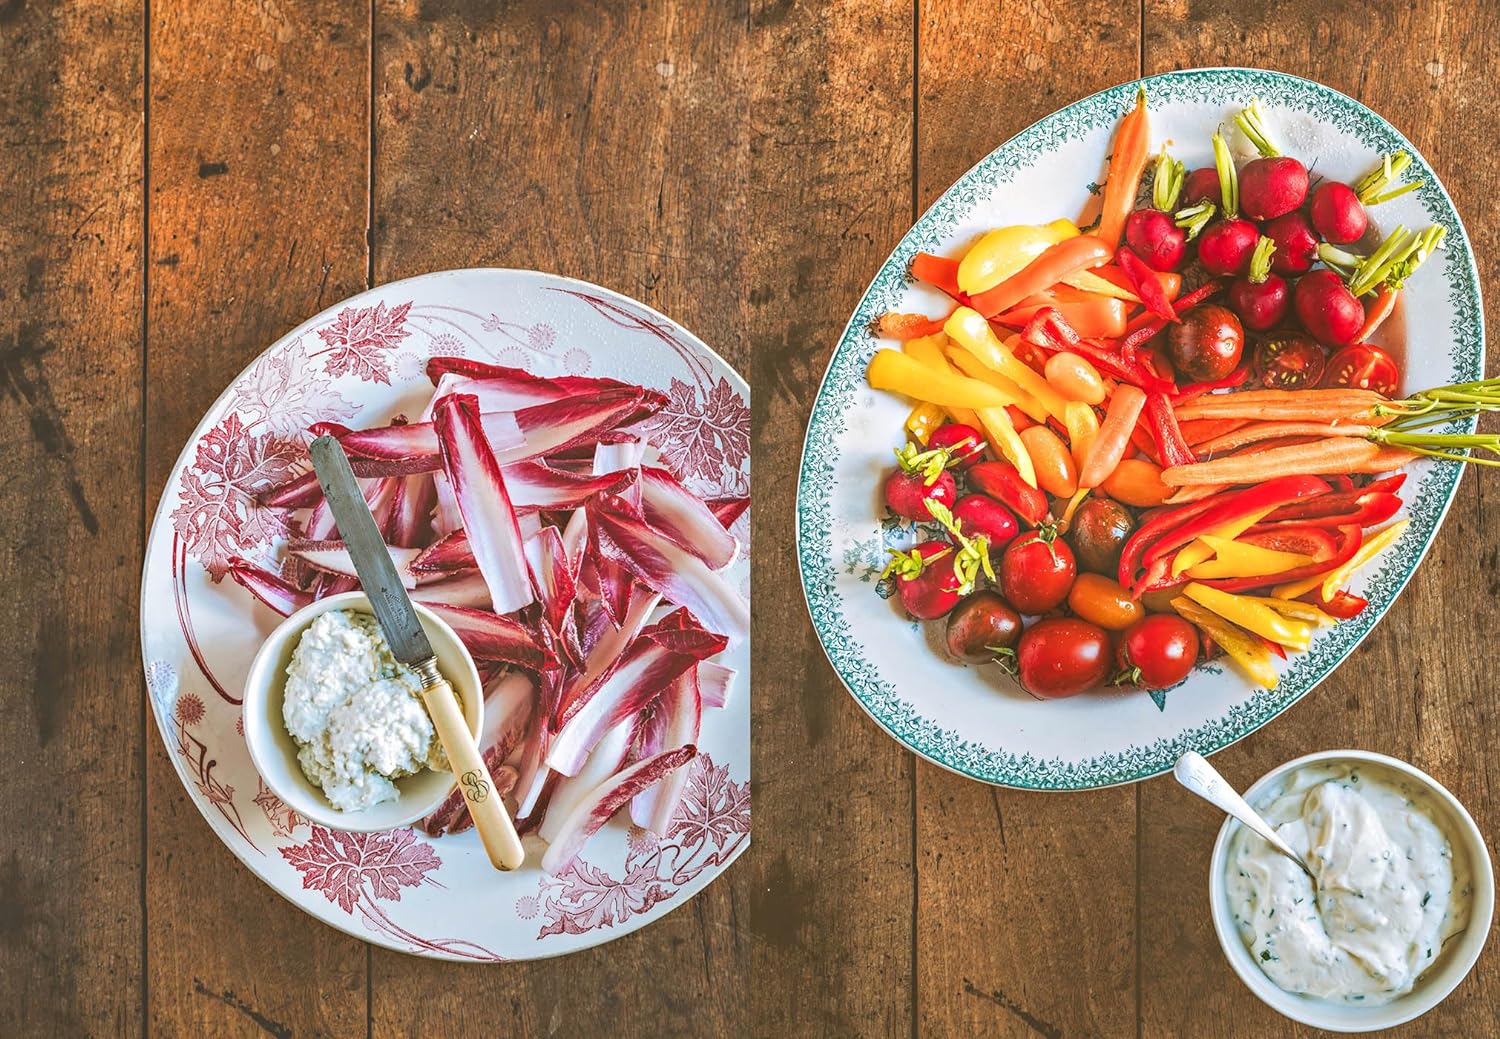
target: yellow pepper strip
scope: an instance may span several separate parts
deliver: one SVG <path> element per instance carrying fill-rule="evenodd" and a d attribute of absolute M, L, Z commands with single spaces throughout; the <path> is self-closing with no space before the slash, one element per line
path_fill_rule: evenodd
<path fill-rule="evenodd" d="M 1268 689 L 1274 689 L 1280 683 L 1271 652 L 1263 642 L 1189 599 L 1179 596 L 1171 600 L 1171 605 L 1183 619 L 1203 629 L 1216 644 L 1256 682 Z"/>
<path fill-rule="evenodd" d="M 977 409 L 976 415 L 993 450 L 1012 463 L 1021 477 L 1032 487 L 1037 487 L 1035 468 L 1028 450 L 1016 431 L 1008 413 L 1002 408 Z"/>
<path fill-rule="evenodd" d="M 1228 621 L 1290 649 L 1305 650 L 1309 647 L 1313 628 L 1307 623 L 1287 619 L 1275 611 L 1244 596 L 1226 592 L 1192 581 L 1184 589 L 1184 595 Z"/>
<path fill-rule="evenodd" d="M 1099 423 L 1097 415 L 1091 406 L 1081 401 L 1068 401 L 1065 405 L 1064 425 L 1067 432 L 1071 453 L 1076 467 L 1081 472 L 1090 446 L 1098 433 Z"/>
<path fill-rule="evenodd" d="M 968 377 L 988 383 L 1013 398 L 1011 404 L 1021 409 L 1036 422 L 1045 423 L 1049 417 L 1047 409 L 1018 386 L 1014 381 L 990 368 L 968 351 L 956 345 L 951 345 L 946 352 L 947 360 L 959 371 Z"/>
<path fill-rule="evenodd" d="M 1373 537 L 1365 541 L 1350 560 L 1328 575 L 1323 582 L 1320 595 L 1323 601 L 1330 601 L 1342 585 L 1346 584 L 1353 573 L 1362 567 L 1395 541 L 1409 525 L 1409 520 L 1402 519 L 1392 524 Z"/>
<path fill-rule="evenodd" d="M 895 350 L 883 349 L 877 351 L 867 368 L 867 381 L 872 388 L 897 392 L 917 400 L 948 407 L 978 408 L 983 407 L 1003 407 L 1010 402 L 1002 392 L 987 383 L 934 370 L 914 358 Z"/>
<path fill-rule="evenodd" d="M 1141 299 L 1137 295 L 1090 271 L 1082 270 L 1062 278 L 1062 284 L 1084 291 L 1132 303 L 1139 303 Z"/>
<path fill-rule="evenodd" d="M 945 333 L 937 332 L 932 335 L 911 339 L 902 344 L 901 351 L 928 366 L 944 372 L 952 372 L 943 352 L 949 341 Z"/>
<path fill-rule="evenodd" d="M 958 287 L 967 294 L 975 294 L 993 287 L 1023 269 L 1050 246 L 1079 234 L 1079 229 L 1071 221 L 1059 220 L 1046 225 L 1015 225 L 991 230 L 981 237 L 961 259 L 957 273 Z"/>
<path fill-rule="evenodd" d="M 1180 575 L 1191 567 L 1212 557 L 1214 553 L 1209 545 L 1196 540 L 1180 549 L 1174 558 L 1171 572 L 1174 577 Z M 1210 535 L 1232 540 L 1259 522 L 1275 508 L 1269 507 L 1222 524 L 1206 532 Z"/>
<path fill-rule="evenodd" d="M 941 407 L 928 403 L 920 403 L 908 415 L 905 425 L 906 429 L 922 446 L 926 446 L 931 435 L 945 421 L 946 413 Z"/>
<path fill-rule="evenodd" d="M 1312 604 L 1299 601 L 1278 599 L 1273 597 L 1245 596 L 1249 600 L 1259 603 L 1289 619 L 1308 622 L 1323 628 L 1332 627 L 1337 623 L 1337 619 Z"/>
<path fill-rule="evenodd" d="M 1206 534 L 1199 538 L 1214 554 L 1214 558 L 1192 566 L 1185 572 L 1188 577 L 1196 579 L 1255 577 L 1282 573 L 1297 568 L 1310 565 L 1315 561 L 1310 556 L 1266 548 Z"/>
<path fill-rule="evenodd" d="M 945 332 L 957 343 L 990 368 L 1011 380 L 1043 406 L 1049 414 L 1065 422 L 1065 399 L 1039 374 L 1015 356 L 1012 350 L 1000 343 L 988 321 L 973 308 L 959 307 L 945 324 Z"/>

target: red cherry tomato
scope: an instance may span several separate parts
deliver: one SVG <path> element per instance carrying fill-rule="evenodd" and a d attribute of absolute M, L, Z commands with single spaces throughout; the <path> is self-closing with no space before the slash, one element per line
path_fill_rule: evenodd
<path fill-rule="evenodd" d="M 1367 343 L 1356 343 L 1338 350 L 1327 363 L 1321 387 L 1350 387 L 1372 390 L 1393 397 L 1398 390 L 1400 374 L 1395 361 L 1383 349 Z"/>
<path fill-rule="evenodd" d="M 1257 350 L 1255 356 L 1256 379 L 1264 387 L 1275 389 L 1294 389 L 1317 386 L 1325 370 L 1325 353 L 1317 343 L 1308 337 L 1300 335 L 1281 335 L 1268 338 Z"/>
<path fill-rule="evenodd" d="M 1002 557 L 998 574 L 1002 594 L 1020 613 L 1035 615 L 1054 609 L 1065 601 L 1077 574 L 1075 556 L 1067 543 L 1050 532 L 1033 531 L 1012 541 Z"/>
<path fill-rule="evenodd" d="M 1034 623 L 1022 634 L 1017 652 L 1020 680 L 1024 688 L 1034 696 L 1045 699 L 1062 698 L 1078 694 L 1101 684 L 1108 675 L 1111 662 L 1110 641 L 1104 630 L 1096 625 L 1073 618 L 1049 618 Z"/>
<path fill-rule="evenodd" d="M 1141 688 L 1160 689 L 1175 685 L 1186 677 L 1197 661 L 1199 649 L 1199 637 L 1196 629 L 1178 616 L 1169 614 L 1152 614 L 1133 625 L 1124 633 L 1117 651 L 1117 662 L 1123 673 L 1122 679 Z"/>

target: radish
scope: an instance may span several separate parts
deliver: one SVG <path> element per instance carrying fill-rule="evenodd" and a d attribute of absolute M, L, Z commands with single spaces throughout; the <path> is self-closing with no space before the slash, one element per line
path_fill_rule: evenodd
<path fill-rule="evenodd" d="M 1203 167 L 1192 171 L 1186 176 L 1181 194 L 1181 200 L 1183 204 L 1191 206 L 1207 202 L 1217 204 L 1221 195 L 1220 181 L 1218 171 L 1213 167 Z"/>
<path fill-rule="evenodd" d="M 1271 273 L 1271 263 L 1275 247 L 1271 239 L 1263 236 L 1258 241 L 1246 276 L 1236 279 L 1229 288 L 1229 302 L 1247 328 L 1257 331 L 1266 331 L 1281 323 L 1290 305 L 1290 292 L 1288 284 L 1282 277 Z"/>
<path fill-rule="evenodd" d="M 956 546 L 940 540 L 928 540 L 920 543 L 907 553 L 891 549 L 892 560 L 882 575 L 882 579 L 894 575 L 897 592 L 908 614 L 917 619 L 934 619 L 947 615 L 960 600 L 960 581 L 955 571 Z"/>
<path fill-rule="evenodd" d="M 1368 216 L 1356 193 L 1348 185 L 1338 182 L 1329 181 L 1324 183 L 1313 193 L 1310 208 L 1311 225 L 1330 243 L 1345 244 L 1356 242 L 1364 235 L 1368 224 Z"/>
<path fill-rule="evenodd" d="M 1308 197 L 1309 177 L 1306 167 L 1297 159 L 1282 155 L 1269 136 L 1258 100 L 1253 101 L 1235 117 L 1235 123 L 1256 148 L 1262 157 L 1248 163 L 1238 172 L 1240 205 L 1245 214 L 1257 221 L 1270 220 L 1298 209 Z"/>
<path fill-rule="evenodd" d="M 1235 217 L 1218 221 L 1210 226 L 1203 232 L 1198 248 L 1199 259 L 1209 272 L 1221 276 L 1239 275 L 1247 270 L 1260 236 L 1255 224 L 1243 218 Z"/>
<path fill-rule="evenodd" d="M 905 455 L 898 451 L 901 466 L 888 477 L 884 486 L 885 501 L 892 511 L 902 518 L 921 521 L 931 519 L 926 504 L 930 499 L 946 506 L 953 504 L 957 496 L 956 480 L 943 466 L 947 457 L 944 451 L 918 453 L 913 449 Z M 941 460 L 929 456 L 941 456 Z"/>
<path fill-rule="evenodd" d="M 1274 243 L 1275 249 L 1271 261 L 1271 270 L 1283 275 L 1298 275 L 1307 272 L 1317 260 L 1318 238 L 1306 216 L 1300 212 L 1290 212 L 1273 220 L 1264 228 L 1264 234 Z"/>
<path fill-rule="evenodd" d="M 1306 167 L 1297 159 L 1286 156 L 1257 158 L 1248 163 L 1239 173 L 1241 208 L 1250 218 L 1261 221 L 1273 219 L 1298 209 L 1308 197 L 1309 177 Z"/>
<path fill-rule="evenodd" d="M 1365 319 L 1364 307 L 1350 291 L 1336 272 L 1325 269 L 1308 273 L 1297 283 L 1294 295 L 1295 310 L 1303 326 L 1313 337 L 1326 346 L 1345 346 L 1355 339 Z"/>
<path fill-rule="evenodd" d="M 1186 251 L 1187 233 L 1176 224 L 1172 215 L 1183 187 L 1183 168 L 1181 163 L 1171 158 L 1164 147 L 1154 167 L 1152 191 L 1152 208 L 1140 209 L 1131 213 L 1125 224 L 1125 238 L 1130 248 L 1152 269 L 1163 272 L 1175 270 L 1181 263 Z"/>
<path fill-rule="evenodd" d="M 969 494 L 958 501 L 952 508 L 954 518 L 966 532 L 983 536 L 993 550 L 1002 550 L 1019 532 L 1019 525 L 1014 515 L 999 502 L 983 494 Z"/>
<path fill-rule="evenodd" d="M 948 452 L 956 468 L 966 470 L 982 459 L 985 443 L 983 435 L 969 424 L 951 422 L 945 424 L 934 431 L 928 439 L 928 447 L 932 449 L 942 449 Z M 925 511 L 921 518 L 926 518 Z"/>

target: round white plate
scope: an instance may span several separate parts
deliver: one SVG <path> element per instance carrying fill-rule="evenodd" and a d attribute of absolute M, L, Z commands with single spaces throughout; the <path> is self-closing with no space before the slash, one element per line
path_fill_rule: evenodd
<path fill-rule="evenodd" d="M 141 595 L 142 647 L 153 710 L 168 752 L 190 796 L 221 840 L 260 878 L 307 912 L 357 937 L 401 951 L 454 960 L 532 959 L 573 952 L 635 931 L 685 902 L 722 872 L 749 845 L 749 652 L 744 640 L 721 659 L 740 673 L 728 707 L 707 712 L 683 806 L 664 840 L 617 819 L 588 842 L 579 860 L 558 878 L 543 874 L 534 849 L 525 868 L 505 875 L 491 868 L 474 831 L 432 840 L 411 828 L 368 834 L 335 832 L 310 824 L 268 791 L 251 765 L 240 722 L 240 691 L 255 650 L 280 619 L 223 574 L 231 554 L 271 562 L 288 534 L 284 513 L 258 508 L 252 495 L 306 467 L 306 426 L 317 419 L 364 426 L 419 412 L 433 390 L 423 370 L 428 356 L 458 354 L 526 369 L 540 375 L 585 374 L 612 377 L 662 390 L 672 402 L 648 427 L 648 439 L 664 464 L 704 497 L 749 495 L 749 389 L 737 373 L 696 337 L 654 310 L 601 287 L 542 273 L 481 268 L 438 273 L 381 286 L 328 309 L 278 340 L 233 381 L 192 434 L 167 483 L 148 540 Z M 731 579 L 749 595 L 749 551 L 730 570 Z M 749 514 L 738 519 L 733 532 L 748 550 Z"/>
<path fill-rule="evenodd" d="M 1362 615 L 1317 636 L 1310 652 L 1290 655 L 1275 691 L 1252 688 L 1236 669 L 1215 662 L 1201 665 L 1183 686 L 1164 693 L 1111 692 L 1048 702 L 1034 701 L 995 668 L 951 664 L 937 647 L 942 627 L 909 621 L 877 582 L 889 548 L 912 542 L 912 526 L 887 514 L 879 494 L 911 406 L 895 395 L 871 390 L 864 381 L 867 362 L 881 343 L 868 331 L 871 320 L 888 311 L 942 314 L 952 302 L 907 277 L 908 264 L 918 250 L 952 256 L 988 228 L 1077 216 L 1100 176 L 1118 118 L 1134 103 L 1137 84 L 1131 82 L 1081 100 L 1033 124 L 966 173 L 923 215 L 883 265 L 843 332 L 814 405 L 804 449 L 798 496 L 798 548 L 803 584 L 814 627 L 835 670 L 858 703 L 894 737 L 936 764 L 989 783 L 1033 789 L 1087 789 L 1137 781 L 1163 772 L 1187 748 L 1210 754 L 1253 732 L 1307 693 L 1354 649 L 1388 609 L 1430 545 L 1456 488 L 1462 466 L 1455 462 L 1412 465 L 1403 493 L 1411 524 L 1399 541 L 1351 585 L 1371 602 Z M 1404 148 L 1415 157 L 1408 177 L 1424 180 L 1422 188 L 1372 210 L 1380 227 L 1442 225 L 1448 230 L 1443 249 L 1408 282 L 1402 300 L 1415 330 L 1402 367 L 1406 390 L 1481 378 L 1483 366 L 1483 315 L 1473 254 L 1457 213 L 1430 166 L 1391 125 L 1361 104 L 1320 84 L 1269 71 L 1199 68 L 1146 78 L 1153 149 L 1165 142 L 1191 168 L 1212 164 L 1209 134 L 1257 96 L 1282 147 L 1321 175 L 1350 180 L 1371 168 L 1383 154 Z M 1393 318 L 1375 339 L 1402 353 L 1403 323 Z"/>

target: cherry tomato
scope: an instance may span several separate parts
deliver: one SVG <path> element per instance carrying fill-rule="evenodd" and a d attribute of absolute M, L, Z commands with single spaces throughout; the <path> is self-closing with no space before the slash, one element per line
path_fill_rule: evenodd
<path fill-rule="evenodd" d="M 1179 584 L 1172 587 L 1144 592 L 1139 599 L 1148 613 L 1166 613 L 1175 614 L 1175 609 L 1171 604 L 1172 600 L 1182 595 L 1182 589 Z"/>
<path fill-rule="evenodd" d="M 1084 402 L 1092 406 L 1101 404 L 1106 396 L 1104 384 L 1097 370 L 1088 360 L 1075 354 L 1064 351 L 1052 355 L 1045 364 L 1044 373 L 1047 380 L 1059 394 L 1069 400 Z"/>
<path fill-rule="evenodd" d="M 1168 328 L 1168 350 L 1174 370 L 1191 382 L 1210 382 L 1226 377 L 1238 366 L 1244 345 L 1244 331 L 1239 318 L 1227 308 L 1216 304 L 1203 304 L 1183 315 L 1180 322 Z"/>
<path fill-rule="evenodd" d="M 1068 603 L 1071 610 L 1080 618 L 1110 631 L 1122 631 L 1144 617 L 1144 608 L 1141 602 L 1130 597 L 1116 581 L 1100 574 L 1086 572 L 1078 575 L 1069 594 Z"/>
<path fill-rule="evenodd" d="M 1294 389 L 1317 386 L 1325 371 L 1325 353 L 1321 346 L 1308 337 L 1299 335 L 1274 336 L 1262 343 L 1255 353 L 1254 364 L 1256 379 L 1264 387 L 1276 389 Z"/>
<path fill-rule="evenodd" d="M 1398 367 L 1390 355 L 1380 348 L 1368 343 L 1356 343 L 1339 350 L 1328 360 L 1320 386 L 1325 387 L 1350 387 L 1372 390 L 1387 396 L 1394 396 L 1398 390 L 1400 375 Z"/>
<path fill-rule="evenodd" d="M 1021 635 L 1023 624 L 1021 616 L 994 591 L 982 590 L 974 593 L 962 601 L 949 615 L 946 630 L 946 644 L 949 652 L 957 659 L 971 663 L 982 663 L 1013 656 L 1013 648 Z"/>
<path fill-rule="evenodd" d="M 1103 481 L 1100 488 L 1112 498 L 1126 505 L 1137 507 L 1154 507 L 1162 504 L 1174 491 L 1161 480 L 1161 467 L 1145 459 L 1122 459 L 1112 474 Z"/>
<path fill-rule="evenodd" d="M 1019 436 L 1033 462 L 1038 486 L 1044 491 L 1056 497 L 1069 498 L 1077 491 L 1077 469 L 1071 454 L 1060 438 L 1047 426 L 1038 424 L 1021 432 Z"/>
<path fill-rule="evenodd" d="M 1111 661 L 1110 642 L 1107 633 L 1096 625 L 1073 618 L 1050 618 L 1033 623 L 1022 635 L 1017 649 L 1020 683 L 1033 696 L 1044 699 L 1063 698 L 1081 693 L 1102 683 L 1109 673 Z"/>
<path fill-rule="evenodd" d="M 971 426 L 961 423 L 947 423 L 934 431 L 928 440 L 927 447 L 931 449 L 948 449 L 954 461 L 954 467 L 963 471 L 982 459 L 985 446 L 985 440 L 982 434 Z"/>
<path fill-rule="evenodd" d="M 1101 495 L 1086 500 L 1076 511 L 1067 537 L 1074 550 L 1077 562 L 1081 569 L 1103 574 L 1117 574 L 1123 546 L 1135 529 L 1135 522 L 1129 511 L 1117 502 Z"/>
<path fill-rule="evenodd" d="M 1153 614 L 1132 625 L 1121 638 L 1117 652 L 1117 662 L 1122 671 L 1122 680 L 1142 688 L 1157 689 L 1169 687 L 1183 680 L 1197 662 L 1200 642 L 1197 630 L 1179 616 L 1168 614 Z"/>
<path fill-rule="evenodd" d="M 1002 594 L 1022 614 L 1038 614 L 1054 609 L 1064 602 L 1076 576 L 1076 562 L 1071 548 L 1052 531 L 1033 531 L 1011 542 L 1003 555 L 997 573 Z"/>

